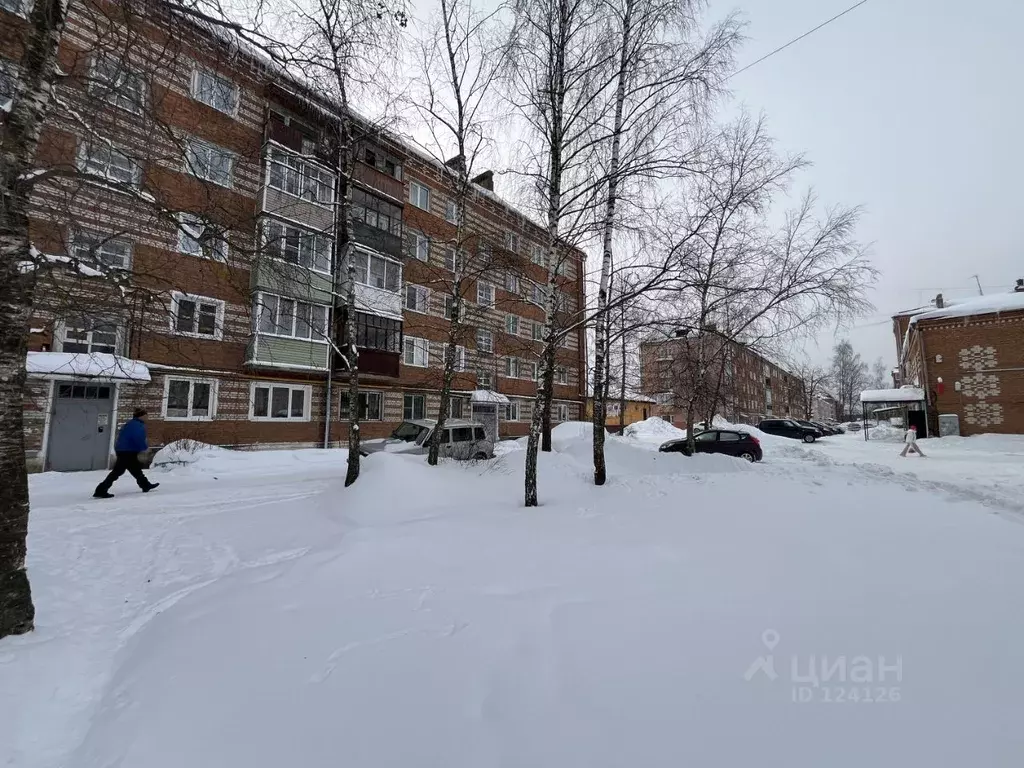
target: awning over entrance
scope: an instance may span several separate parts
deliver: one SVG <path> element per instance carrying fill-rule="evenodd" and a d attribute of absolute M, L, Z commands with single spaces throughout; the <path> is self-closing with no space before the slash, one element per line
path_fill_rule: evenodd
<path fill-rule="evenodd" d="M 863 403 L 891 403 L 914 402 L 922 401 L 926 398 L 923 389 L 916 387 L 908 387 L 896 389 L 870 390 L 861 391 L 860 400 Z"/>
<path fill-rule="evenodd" d="M 489 390 L 485 390 L 477 389 L 472 392 L 471 397 L 471 402 L 476 403 L 486 403 L 500 405 L 506 405 L 510 403 L 509 399 L 505 395 Z"/>
<path fill-rule="evenodd" d="M 105 353 L 28 352 L 26 362 L 27 373 L 31 376 L 42 377 L 67 377 L 90 378 L 114 381 L 150 382 L 151 378 L 148 367 L 145 363 L 127 358 Z"/>

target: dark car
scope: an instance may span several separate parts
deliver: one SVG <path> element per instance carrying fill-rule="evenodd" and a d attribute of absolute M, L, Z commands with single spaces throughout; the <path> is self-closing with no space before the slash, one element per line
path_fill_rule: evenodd
<path fill-rule="evenodd" d="M 768 419 L 760 422 L 757 427 L 763 432 L 778 436 L 801 440 L 808 443 L 814 443 L 822 434 L 816 428 L 803 426 L 793 419 Z"/>
<path fill-rule="evenodd" d="M 751 462 L 761 461 L 763 455 L 759 440 L 745 432 L 732 430 L 710 429 L 695 435 L 696 452 L 701 453 L 716 453 L 739 457 Z M 659 447 L 659 452 L 690 454 L 686 439 L 668 441 Z"/>
<path fill-rule="evenodd" d="M 807 420 L 795 419 L 791 419 L 799 425 L 805 427 L 815 430 L 818 433 L 818 437 L 824 437 L 832 433 L 820 423 Z"/>

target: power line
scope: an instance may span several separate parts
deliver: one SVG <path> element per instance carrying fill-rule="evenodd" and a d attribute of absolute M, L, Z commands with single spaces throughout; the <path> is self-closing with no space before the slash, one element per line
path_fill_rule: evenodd
<path fill-rule="evenodd" d="M 747 70 L 777 54 L 849 13 L 861 6 L 865 4 L 868 0 L 861 0 L 843 11 L 808 31 L 733 73 L 725 80 L 727 80 Z"/>

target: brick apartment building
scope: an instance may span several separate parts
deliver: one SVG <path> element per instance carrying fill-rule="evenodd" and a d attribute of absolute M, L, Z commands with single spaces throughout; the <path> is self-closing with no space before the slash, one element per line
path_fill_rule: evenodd
<path fill-rule="evenodd" d="M 960 434 L 999 433 L 1024 433 L 1024 281 L 1018 280 L 1013 290 L 949 303 L 938 294 L 933 305 L 904 311 L 892 317 L 899 362 L 899 384 L 924 388 L 930 435 L 940 434 L 939 416 L 949 414 L 958 417 Z"/>
<path fill-rule="evenodd" d="M 723 350 L 709 352 L 707 356 L 715 361 L 706 374 L 704 390 L 712 394 L 698 402 L 694 420 L 701 421 L 712 411 L 734 423 L 755 423 L 765 418 L 790 416 L 803 418 L 802 384 L 799 378 L 742 344 L 705 336 L 704 344 L 720 344 Z M 643 393 L 655 399 L 654 412 L 678 426 L 686 426 L 690 361 L 696 358 L 697 340 L 683 331 L 678 331 L 667 337 L 648 339 L 640 344 L 641 388 Z"/>
<path fill-rule="evenodd" d="M 73 3 L 60 58 L 66 77 L 40 143 L 41 166 L 87 171 L 111 184 L 58 179 L 36 188 L 31 223 L 34 244 L 55 266 L 39 273 L 35 316 L 31 322 L 26 397 L 26 440 L 32 469 L 88 469 L 106 466 L 117 427 L 139 406 L 148 409 L 150 442 L 154 447 L 181 438 L 237 447 L 319 446 L 341 442 L 347 434 L 347 374 L 336 349 L 347 344 L 334 239 L 339 179 L 331 141 L 339 115 L 332 105 L 233 46 L 179 19 L 130 17 L 119 6 Z M 360 133 L 352 197 L 357 291 L 356 325 L 364 438 L 387 435 L 404 418 L 433 417 L 439 406 L 443 348 L 449 325 L 455 226 L 452 171 L 380 130 Z M 487 173 L 476 177 L 459 247 L 493 259 L 494 267 L 467 285 L 467 333 L 459 350 L 452 416 L 482 418 L 497 436 L 526 434 L 532 414 L 547 275 L 544 231 L 497 196 Z M 585 335 L 572 330 L 558 352 L 552 420 L 580 419 L 584 399 Z M 19 63 L 23 8 L 18 0 L 1 0 L 0 103 Z M 583 305 L 583 253 L 565 247 L 556 268 L 560 318 L 571 317 Z"/>

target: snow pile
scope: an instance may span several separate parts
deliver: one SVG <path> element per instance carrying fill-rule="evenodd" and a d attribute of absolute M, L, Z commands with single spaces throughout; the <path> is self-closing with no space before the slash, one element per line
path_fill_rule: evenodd
<path fill-rule="evenodd" d="M 679 429 L 664 419 L 657 417 L 652 417 L 647 419 L 627 425 L 621 436 L 624 439 L 641 443 L 659 445 L 670 440 L 686 438 L 687 433 L 685 429 Z"/>
<path fill-rule="evenodd" d="M 494 446 L 494 453 L 495 457 L 500 457 L 510 453 L 522 451 L 526 450 L 526 437 L 517 439 L 499 440 Z"/>
<path fill-rule="evenodd" d="M 878 440 L 888 442 L 903 442 L 906 434 L 906 429 L 902 427 L 897 427 L 885 422 L 880 422 L 877 426 L 868 428 L 868 436 L 869 440 Z"/>
<path fill-rule="evenodd" d="M 924 392 L 921 388 L 909 386 L 893 389 L 871 390 L 865 390 L 860 393 L 860 403 L 914 402 L 924 400 Z"/>
<path fill-rule="evenodd" d="M 166 445 L 156 452 L 150 466 L 155 467 L 174 465 L 190 465 L 204 459 L 216 459 L 226 450 L 218 446 L 214 446 L 190 439 L 184 439 L 175 441 Z"/>
<path fill-rule="evenodd" d="M 114 380 L 126 380 L 147 382 L 151 380 L 148 366 L 142 362 L 105 353 L 27 352 L 26 369 L 29 375 L 57 375 L 83 377 L 98 377 Z"/>
<path fill-rule="evenodd" d="M 910 325 L 927 320 L 1016 311 L 1024 311 L 1024 291 L 1012 291 L 1014 292 L 988 294 L 965 300 L 961 300 L 953 304 L 940 309 L 935 309 L 914 315 L 910 320 Z"/>

